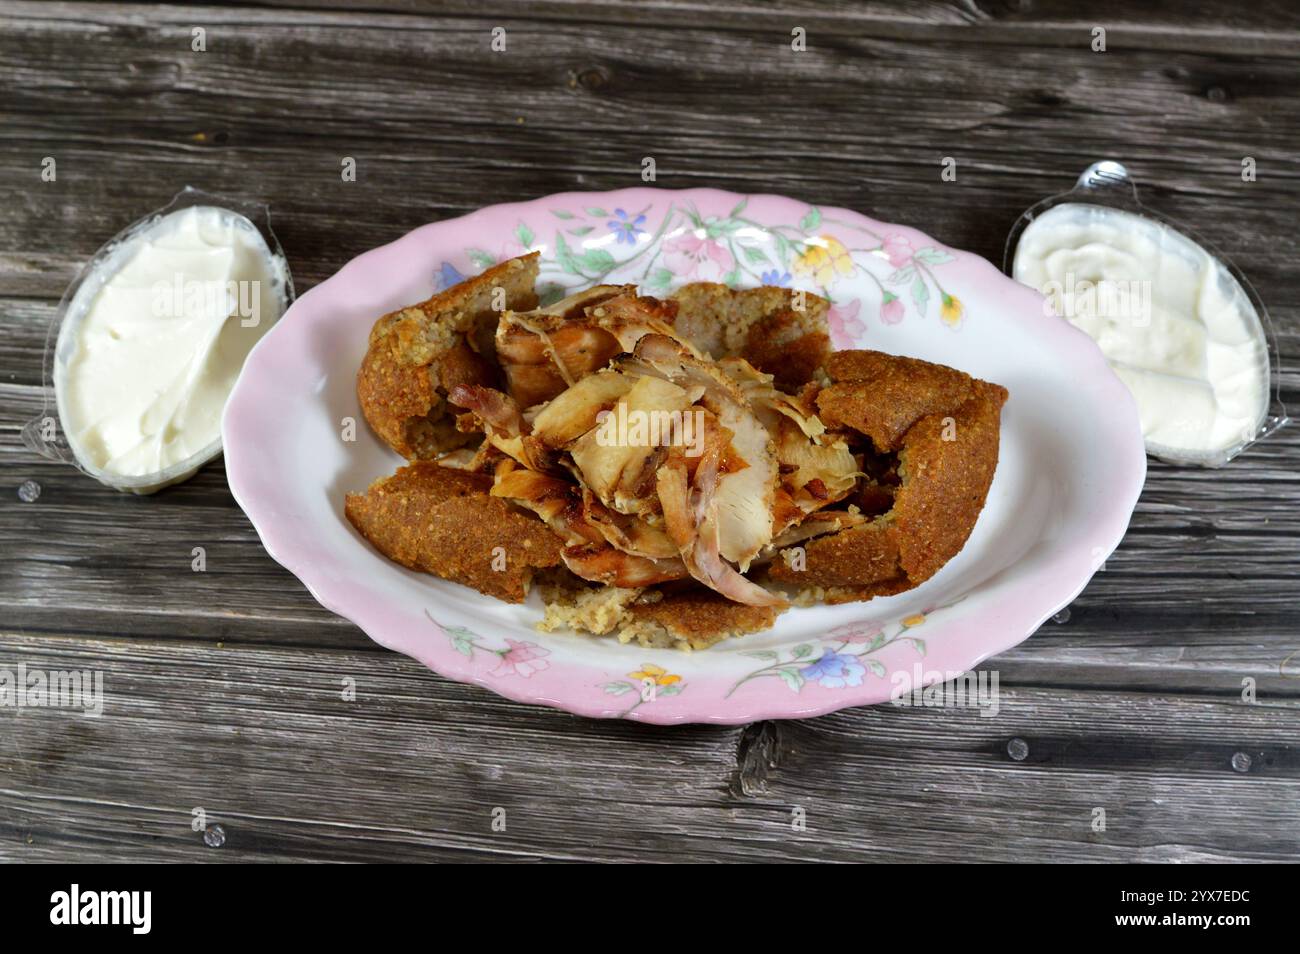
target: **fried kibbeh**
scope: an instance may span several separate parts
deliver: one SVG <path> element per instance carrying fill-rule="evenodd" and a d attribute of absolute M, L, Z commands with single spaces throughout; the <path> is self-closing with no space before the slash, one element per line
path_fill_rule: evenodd
<path fill-rule="evenodd" d="M 770 286 L 736 291 L 720 283 L 700 282 L 683 285 L 673 295 L 677 305 L 676 331 L 713 359 L 742 357 L 757 369 L 774 376 L 777 387 L 792 392 L 807 383 L 832 353 L 828 322 L 829 301 L 815 294 Z"/>
<path fill-rule="evenodd" d="M 955 369 L 917 359 L 864 350 L 852 350 L 833 353 L 825 363 L 825 370 L 833 384 L 817 392 L 816 403 L 819 416 L 828 427 L 846 426 L 869 437 L 880 451 L 896 451 L 908 430 L 925 415 L 953 410 L 971 396 L 974 379 Z"/>
<path fill-rule="evenodd" d="M 616 633 L 621 642 L 632 642 L 650 648 L 704 649 L 722 640 L 762 631 L 772 626 L 781 610 L 775 607 L 758 607 L 737 603 L 696 583 L 682 582 L 651 588 L 634 588 L 551 585 L 543 588 L 546 617 L 538 627 L 545 631 L 568 628 L 597 635 Z"/>
<path fill-rule="evenodd" d="M 770 629 L 783 608 L 771 606 L 755 606 L 737 603 L 714 591 L 698 585 L 686 585 L 664 590 L 661 599 L 634 602 L 627 610 L 630 619 L 624 633 L 646 646 L 670 646 L 695 650 L 704 649 L 722 640 Z"/>
<path fill-rule="evenodd" d="M 1001 408 L 1008 396 L 1005 389 L 945 367 L 876 352 L 838 352 L 828 369 L 831 377 L 869 373 L 869 380 L 851 380 L 852 388 L 838 383 L 818 394 L 817 405 L 829 389 L 840 388 L 831 405 L 837 413 L 823 416 L 880 436 L 887 446 L 876 450 L 897 450 L 896 462 L 876 461 L 897 470 L 897 486 L 890 488 L 892 507 L 866 524 L 813 540 L 803 548 L 798 563 L 785 558 L 771 563 L 770 578 L 801 587 L 827 603 L 861 600 L 908 590 L 930 578 L 964 546 L 984 505 L 998 459 Z M 879 409 L 871 381 L 886 382 L 881 390 L 896 402 L 889 409 Z M 899 423 L 919 407 L 926 412 L 904 427 Z M 913 391 L 903 389 L 906 381 L 913 381 Z"/>
<path fill-rule="evenodd" d="M 899 458 L 901 482 L 893 512 L 900 534 L 900 562 L 913 586 L 930 578 L 963 547 L 984 505 L 998 461 L 1001 408 L 1009 395 L 1005 388 L 973 378 L 973 395 L 947 415 L 940 413 L 925 416 L 908 431 Z"/>
<path fill-rule="evenodd" d="M 437 294 L 423 303 L 395 311 L 378 319 L 370 332 L 368 349 L 358 374 L 357 393 L 363 414 L 378 437 L 408 460 L 429 459 L 474 442 L 475 435 L 457 428 L 454 413 L 446 404 L 446 394 L 458 384 L 498 386 L 502 374 L 493 344 L 500 308 L 528 310 L 538 304 L 534 288 L 538 267 L 538 254 L 534 253 L 492 266 L 480 275 Z"/>
<path fill-rule="evenodd" d="M 710 283 L 687 284 L 669 298 L 644 297 L 632 285 L 598 285 L 539 308 L 533 290 L 538 258 L 534 254 L 499 265 L 421 304 L 377 321 L 357 384 L 362 407 L 376 434 L 414 462 L 346 499 L 345 516 L 370 543 L 393 561 L 517 603 L 535 586 L 547 611 L 539 629 L 565 628 L 651 646 L 696 649 L 769 628 L 790 605 L 868 600 L 909 590 L 930 578 L 964 546 L 981 512 L 996 469 L 1004 389 L 943 365 L 872 351 L 831 352 L 825 298 L 771 286 L 741 291 Z M 488 294 L 505 288 L 505 308 L 493 311 Z"/>
<path fill-rule="evenodd" d="M 457 582 L 507 602 L 523 602 L 535 571 L 560 565 L 562 542 L 539 520 L 491 494 L 493 475 L 444 467 L 435 462 L 417 461 L 398 470 L 394 475 L 375 481 L 366 492 L 346 495 L 345 514 L 356 530 L 386 557 L 406 567 Z M 505 553 L 505 569 L 494 568 L 494 556 Z"/>

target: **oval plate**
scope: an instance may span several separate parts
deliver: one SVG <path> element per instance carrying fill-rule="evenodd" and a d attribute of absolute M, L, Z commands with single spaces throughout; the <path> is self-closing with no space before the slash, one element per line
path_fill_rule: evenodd
<path fill-rule="evenodd" d="M 354 622 L 379 644 L 413 657 L 448 678 L 479 684 L 514 700 L 555 706 L 587 717 L 624 717 L 652 723 L 742 723 L 758 719 L 804 717 L 889 699 L 902 691 L 949 679 L 1025 639 L 1078 594 L 1121 540 L 1144 481 L 1146 462 L 1135 403 L 1090 338 L 1045 311 L 1042 298 L 975 255 L 946 248 L 918 231 L 778 196 L 637 188 L 607 193 L 570 193 L 492 208 L 421 228 L 355 259 L 297 301 L 251 353 L 225 411 L 223 433 L 229 485 L 271 555 L 299 578 L 322 605 Z M 614 639 L 535 631 L 541 604 L 510 605 L 389 562 L 360 538 L 343 516 L 344 497 L 404 463 L 369 432 L 358 409 L 354 381 L 375 319 L 528 249 L 542 252 L 541 292 L 552 295 L 600 282 L 633 282 L 655 296 L 693 280 L 792 285 L 830 297 L 832 338 L 837 348 L 866 347 L 940 362 L 1007 387 L 999 466 L 982 515 L 965 548 L 936 576 L 910 592 L 865 603 L 790 610 L 773 629 L 694 653 L 622 645 Z M 345 440 L 346 419 L 355 421 L 355 439 Z"/>

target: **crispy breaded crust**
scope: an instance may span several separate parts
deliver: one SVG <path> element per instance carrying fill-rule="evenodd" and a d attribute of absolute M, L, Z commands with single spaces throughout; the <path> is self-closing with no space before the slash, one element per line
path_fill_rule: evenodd
<path fill-rule="evenodd" d="M 457 430 L 442 399 L 455 384 L 498 385 L 499 373 L 490 340 L 499 314 L 492 308 L 495 288 L 505 290 L 505 308 L 528 309 L 537 304 L 534 286 L 538 265 L 538 252 L 498 264 L 422 303 L 380 317 L 370 332 L 369 347 L 358 374 L 357 393 L 364 416 L 378 436 L 406 459 L 427 459 L 467 443 L 472 437 Z"/>
<path fill-rule="evenodd" d="M 787 390 L 796 390 L 811 379 L 814 371 L 831 355 L 827 315 L 830 303 L 827 299 L 808 292 L 802 293 L 802 311 L 795 309 L 797 291 L 770 286 L 735 291 L 723 284 L 699 282 L 682 286 L 672 296 L 679 304 L 675 328 L 698 348 L 715 358 L 739 355 L 764 372 L 775 376 L 777 386 Z"/>
<path fill-rule="evenodd" d="M 963 547 L 983 507 L 998 461 L 1001 408 L 1009 395 L 1005 388 L 972 378 L 972 396 L 949 415 L 933 414 L 923 418 L 908 431 L 900 458 L 901 485 L 892 514 L 899 534 L 900 563 L 913 586 L 931 577 Z M 944 441 L 945 431 L 956 439 Z"/>
<path fill-rule="evenodd" d="M 886 515 L 870 523 L 814 539 L 804 545 L 804 563 L 802 568 L 787 558 L 775 560 L 768 571 L 772 579 L 805 586 L 828 587 L 856 587 L 872 585 L 892 580 L 905 574 L 900 565 L 900 544 L 897 530 L 890 515 Z"/>
<path fill-rule="evenodd" d="M 520 602 L 525 598 L 534 570 L 560 565 L 561 540 L 539 520 L 518 510 L 506 501 L 489 495 L 494 478 L 489 474 L 446 468 L 429 461 L 419 461 L 398 470 L 393 476 L 375 481 L 366 492 L 346 495 L 345 515 L 355 528 L 385 556 L 406 567 L 457 582 L 508 602 Z M 492 569 L 496 547 L 503 547 L 507 562 L 503 570 Z"/>
<path fill-rule="evenodd" d="M 771 627 L 782 609 L 770 606 L 758 607 L 733 602 L 715 591 L 691 585 L 663 589 L 663 597 L 655 602 L 634 603 L 627 608 L 632 633 L 644 642 L 659 644 L 663 642 L 684 643 L 695 649 L 703 649 L 723 639 L 760 631 Z M 657 638 L 661 633 L 669 639 L 663 640 Z"/>
<path fill-rule="evenodd" d="M 801 591 L 794 597 L 794 604 L 801 606 L 824 604 L 834 605 L 843 603 L 865 601 L 878 597 L 889 596 L 910 589 L 911 585 L 906 578 L 901 576 L 883 582 L 862 586 L 836 586 L 828 587 L 812 586 Z"/>
<path fill-rule="evenodd" d="M 833 353 L 824 367 L 834 383 L 817 394 L 816 403 L 821 420 L 829 427 L 846 426 L 870 437 L 879 451 L 897 451 L 904 434 L 925 415 L 956 408 L 971 395 L 973 379 L 960 371 L 930 362 L 873 351 L 856 350 Z"/>
<path fill-rule="evenodd" d="M 871 407 L 871 385 L 864 383 L 856 401 L 855 419 L 879 427 L 896 402 L 915 408 L 922 400 L 902 390 L 909 374 L 915 371 L 927 405 L 933 409 L 905 429 L 898 437 L 900 485 L 895 492 L 893 508 L 868 524 L 816 539 L 804 546 L 802 568 L 786 559 L 774 561 L 769 570 L 771 579 L 817 591 L 826 602 L 860 601 L 909 589 L 930 578 L 963 547 L 982 510 L 998 459 L 1001 408 L 1007 397 L 1006 389 L 944 368 L 909 359 L 869 352 L 845 352 L 839 372 L 869 367 L 873 381 L 890 381 L 874 398 L 891 406 L 880 412 Z M 948 392 L 967 395 L 945 404 L 940 396 Z M 948 374 L 932 374 L 933 368 L 965 379 L 954 383 Z"/>
<path fill-rule="evenodd" d="M 437 401 L 436 389 L 427 366 L 410 364 L 399 361 L 394 350 L 382 339 L 368 348 L 357 377 L 357 393 L 363 414 L 373 430 L 388 445 L 408 459 L 420 456 L 413 448 L 413 435 L 408 439 L 409 421 L 425 419 Z"/>
<path fill-rule="evenodd" d="M 893 579 L 862 587 L 837 587 L 827 588 L 822 596 L 822 602 L 833 605 L 842 603 L 866 601 L 879 597 L 894 595 L 907 590 L 915 586 L 905 577 L 898 577 Z"/>
<path fill-rule="evenodd" d="M 757 368 L 773 375 L 775 385 L 785 391 L 796 392 L 810 381 L 831 353 L 831 342 L 826 326 L 824 308 L 816 318 L 811 310 L 801 313 L 791 310 L 778 311 L 761 320 L 750 327 L 740 356 Z"/>

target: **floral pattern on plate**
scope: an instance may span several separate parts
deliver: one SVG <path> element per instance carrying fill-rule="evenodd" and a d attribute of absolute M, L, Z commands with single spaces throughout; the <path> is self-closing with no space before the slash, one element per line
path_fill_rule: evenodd
<path fill-rule="evenodd" d="M 628 673 L 624 679 L 614 680 L 604 683 L 600 687 L 607 695 L 618 697 L 634 694 L 635 700 L 632 705 L 616 714 L 620 717 L 628 717 L 643 704 L 655 702 L 662 698 L 669 698 L 677 695 L 687 688 L 681 676 L 653 663 L 644 663 L 635 671 Z"/>
<path fill-rule="evenodd" d="M 665 295 L 674 286 L 691 281 L 717 282 L 736 288 L 763 285 L 802 287 L 831 300 L 829 322 L 832 341 L 837 348 L 853 347 L 863 340 L 867 331 L 861 298 L 845 296 L 840 287 L 847 280 L 863 275 L 876 285 L 880 298 L 874 314 L 882 324 L 899 324 L 910 311 L 920 320 L 934 312 L 946 328 L 959 329 L 967 315 L 964 303 L 945 288 L 936 270 L 953 261 L 953 255 L 934 245 L 917 245 L 904 233 L 881 231 L 823 214 L 820 208 L 810 205 L 797 221 L 763 224 L 746 215 L 748 197 L 737 203 L 726 215 L 704 215 L 693 202 L 668 202 L 661 212 L 653 202 L 632 210 L 591 205 L 577 210 L 550 208 L 551 223 L 518 221 L 509 238 L 496 252 L 467 246 L 462 253 L 476 271 L 532 250 L 540 251 L 544 277 L 539 289 L 545 305 L 575 289 L 604 282 L 617 270 L 651 294 Z M 436 272 L 434 290 L 449 288 L 466 277 L 450 261 L 442 261 Z M 549 225 L 552 242 L 541 240 Z"/>
<path fill-rule="evenodd" d="M 754 679 L 777 677 L 792 691 L 797 693 L 811 683 L 832 689 L 860 686 L 868 672 L 882 680 L 888 673 L 886 666 L 873 655 L 902 639 L 921 656 L 925 655 L 926 645 L 923 639 L 905 634 L 922 625 L 936 610 L 930 609 L 923 612 L 910 614 L 888 628 L 872 619 L 848 623 L 831 630 L 824 639 L 801 643 L 788 650 L 767 650 L 745 651 L 741 655 L 767 663 L 737 680 L 728 691 L 729 696 Z"/>
<path fill-rule="evenodd" d="M 499 661 L 491 673 L 496 676 L 513 675 L 528 678 L 538 672 L 548 669 L 550 665 L 546 658 L 551 652 L 534 642 L 503 637 L 504 646 L 491 647 L 484 644 L 484 638 L 475 632 L 462 626 L 443 626 L 426 609 L 426 614 L 437 632 L 447 639 L 455 651 L 471 659 L 479 652 L 496 657 Z"/>

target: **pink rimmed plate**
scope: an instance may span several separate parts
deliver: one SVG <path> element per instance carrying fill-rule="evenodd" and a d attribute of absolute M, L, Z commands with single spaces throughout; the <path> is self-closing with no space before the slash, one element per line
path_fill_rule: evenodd
<path fill-rule="evenodd" d="M 624 717 L 654 723 L 741 723 L 757 719 L 802 717 L 887 700 L 899 692 L 953 677 L 1023 640 L 1078 594 L 1121 540 L 1145 478 L 1145 456 L 1135 403 L 1087 336 L 1045 311 L 1041 295 L 1008 279 L 982 258 L 946 247 L 913 229 L 777 196 L 637 188 L 607 193 L 566 193 L 524 203 L 493 206 L 461 218 L 427 225 L 359 257 L 298 300 L 249 356 L 225 412 L 223 434 L 229 485 L 272 556 L 296 575 L 325 607 L 353 621 L 382 646 L 406 653 L 446 677 L 478 684 L 511 698 L 595 717 Z M 790 610 L 770 630 L 691 654 L 572 634 L 536 632 L 539 604 L 507 605 L 457 585 L 406 570 L 384 559 L 356 534 L 343 515 L 343 497 L 403 463 L 368 431 L 357 405 L 354 380 L 374 319 L 528 249 L 542 252 L 542 293 L 553 296 L 598 282 L 633 282 L 660 296 L 691 280 L 793 285 L 830 297 L 832 337 L 837 348 L 867 347 L 941 362 L 1008 387 L 999 466 L 984 510 L 965 548 L 939 574 L 913 591 L 867 603 Z"/>

